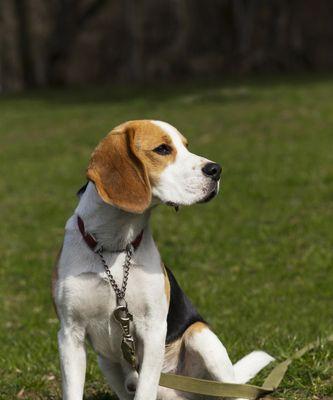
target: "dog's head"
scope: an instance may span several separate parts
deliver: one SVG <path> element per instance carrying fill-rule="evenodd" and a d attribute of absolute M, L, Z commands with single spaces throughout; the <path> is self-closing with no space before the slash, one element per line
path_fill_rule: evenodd
<path fill-rule="evenodd" d="M 104 201 L 128 212 L 142 213 L 154 203 L 161 202 L 172 206 L 187 205 L 208 201 L 214 197 L 218 192 L 221 167 L 207 159 L 192 153 L 187 149 L 187 140 L 173 127 L 165 122 L 144 120 L 138 120 L 125 123 L 117 127 L 104 138 L 93 152 L 87 171 L 87 178 L 95 183 L 98 193 Z"/>

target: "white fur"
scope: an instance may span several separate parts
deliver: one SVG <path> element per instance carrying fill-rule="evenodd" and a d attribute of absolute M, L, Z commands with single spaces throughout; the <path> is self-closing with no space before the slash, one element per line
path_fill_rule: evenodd
<path fill-rule="evenodd" d="M 167 166 L 160 176 L 159 180 L 152 190 L 153 195 L 158 198 L 164 203 L 172 203 L 176 205 L 191 205 L 205 199 L 215 188 L 218 192 L 218 187 L 214 181 L 203 174 L 202 169 L 204 165 L 212 161 L 194 154 L 189 151 L 182 142 L 180 133 L 173 127 L 169 124 L 161 121 L 150 121 L 165 131 L 171 138 L 177 152 L 175 162 Z"/>
<path fill-rule="evenodd" d="M 143 240 L 133 257 L 133 264 L 129 277 L 126 298 L 130 312 L 136 316 L 133 323 L 141 357 L 141 373 L 135 397 L 136 400 L 155 400 L 159 375 L 162 367 L 166 332 L 166 318 L 168 306 L 165 294 L 164 274 L 161 265 L 160 256 L 147 225 L 150 213 L 149 209 L 143 216 L 123 212 L 102 202 L 97 193 L 94 185 L 90 182 L 74 214 L 67 223 L 64 244 L 58 267 L 59 276 L 55 299 L 61 323 L 61 329 L 59 333 L 59 341 L 63 378 L 63 395 L 65 400 L 75 400 L 82 399 L 85 364 L 84 336 L 88 335 L 96 352 L 105 359 L 111 361 L 107 369 L 103 363 L 106 374 L 110 375 L 107 370 L 126 369 L 120 352 L 120 329 L 112 314 L 116 306 L 116 296 L 106 280 L 106 276 L 99 258 L 84 242 L 77 227 L 77 214 L 84 220 L 87 230 L 95 235 L 102 243 L 105 249 L 104 255 L 117 282 L 122 283 L 124 253 L 116 254 L 107 252 L 108 249 L 123 248 L 125 244 L 131 242 L 143 228 L 144 230 Z M 120 390 L 118 394 L 122 399 L 123 394 Z M 111 364 L 118 365 L 113 369 Z"/>
<path fill-rule="evenodd" d="M 172 390 L 157 387 L 161 370 L 167 371 L 171 368 L 179 368 L 179 351 L 163 366 L 165 344 L 168 303 L 165 291 L 165 278 L 159 253 L 151 234 L 149 226 L 151 207 L 141 215 L 128 213 L 103 202 L 99 196 L 93 183 L 89 183 L 81 198 L 73 216 L 67 221 L 63 248 L 58 264 L 58 277 L 55 289 L 54 298 L 61 323 L 61 327 L 58 336 L 62 375 L 63 400 L 82 400 L 86 365 L 85 339 L 87 335 L 98 356 L 99 364 L 109 384 L 121 400 L 155 400 L 158 392 L 158 399 L 182 399 L 187 397 Z M 208 160 L 190 153 L 182 143 L 179 132 L 168 124 L 157 121 L 153 122 L 169 134 L 177 151 L 176 161 L 163 172 L 159 182 L 153 189 L 153 195 L 161 201 L 179 204 L 191 204 L 202 199 L 210 189 L 211 180 L 203 175 L 201 168 Z M 121 338 L 121 330 L 112 315 L 116 305 L 116 296 L 109 284 L 100 259 L 85 243 L 77 226 L 77 215 L 83 219 L 86 230 L 95 236 L 104 249 L 104 256 L 117 282 L 121 284 L 123 276 L 124 253 L 112 253 L 111 250 L 123 248 L 129 243 L 144 229 L 144 234 L 140 245 L 133 255 L 133 265 L 130 271 L 126 295 L 129 310 L 134 316 L 133 327 L 140 367 L 140 373 L 131 370 L 123 358 L 120 350 Z M 219 380 L 234 382 L 242 382 L 250 378 L 270 360 L 270 356 L 260 353 L 251 354 L 233 366 L 223 345 L 208 328 L 189 338 L 185 337 L 189 366 L 188 373 L 200 376 L 207 374 Z"/>

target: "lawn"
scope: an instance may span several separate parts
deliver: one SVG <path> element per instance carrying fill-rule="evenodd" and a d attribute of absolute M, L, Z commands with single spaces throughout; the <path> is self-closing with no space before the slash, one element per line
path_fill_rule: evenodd
<path fill-rule="evenodd" d="M 209 204 L 193 206 L 176 213 L 170 208 L 160 206 L 153 215 L 153 231 L 166 264 L 171 267 L 183 287 L 223 341 L 234 361 L 255 348 L 264 349 L 281 360 L 312 340 L 324 337 L 332 332 L 333 311 L 333 78 L 295 78 L 254 80 L 132 89 L 107 87 L 31 93 L 0 98 L 1 228 L 0 247 L 0 399 L 60 399 L 60 377 L 56 338 L 58 324 L 50 299 L 50 280 L 53 263 L 62 241 L 64 225 L 77 203 L 76 191 L 85 181 L 85 170 L 91 151 L 100 139 L 114 126 L 125 120 L 143 118 L 166 120 L 176 126 L 190 140 L 190 150 L 223 164 L 223 180 L 219 196 Z M 275 397 L 286 399 L 323 399 L 333 396 L 332 345 L 323 345 L 292 365 Z M 85 400 L 106 400 L 111 398 L 96 363 L 94 354 L 89 350 Z M 268 367 L 254 382 L 259 383 L 268 372 Z"/>

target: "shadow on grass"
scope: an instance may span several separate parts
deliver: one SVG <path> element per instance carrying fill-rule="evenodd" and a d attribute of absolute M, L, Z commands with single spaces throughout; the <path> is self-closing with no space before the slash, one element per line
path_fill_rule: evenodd
<path fill-rule="evenodd" d="M 195 102 L 238 101 L 251 101 L 251 96 L 247 93 L 241 93 L 238 89 L 244 87 L 264 87 L 268 84 L 272 87 L 284 84 L 299 86 L 333 80 L 333 74 L 314 74 L 305 73 L 301 74 L 287 74 L 281 75 L 277 74 L 242 76 L 228 76 L 223 79 L 215 76 L 205 79 L 191 79 L 173 80 L 159 83 L 153 82 L 142 84 L 120 84 L 90 85 L 35 89 L 35 90 L 18 93 L 11 93 L 0 96 L 0 100 L 10 101 L 25 100 L 31 100 L 42 101 L 48 104 L 72 104 L 79 105 L 98 103 L 104 103 L 108 104 L 113 103 L 126 103 L 129 101 L 148 101 L 152 102 L 173 100 L 179 97 L 184 98 L 185 102 L 193 102 L 192 96 L 194 95 Z M 218 93 L 223 88 L 228 88 L 236 91 L 233 93 Z"/>
<path fill-rule="evenodd" d="M 117 400 L 117 397 L 103 391 L 99 391 L 97 392 L 84 397 L 84 400 Z"/>

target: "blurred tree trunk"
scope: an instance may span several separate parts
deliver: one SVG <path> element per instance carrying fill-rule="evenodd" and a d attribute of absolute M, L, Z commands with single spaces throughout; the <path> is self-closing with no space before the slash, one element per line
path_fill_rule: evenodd
<path fill-rule="evenodd" d="M 18 45 L 19 55 L 23 78 L 24 86 L 30 88 L 35 87 L 37 83 L 36 80 L 32 51 L 31 43 L 29 18 L 26 0 L 15 0 L 14 4 L 17 21 L 17 25 Z"/>
<path fill-rule="evenodd" d="M 49 49 L 46 64 L 46 78 L 48 83 L 52 85 L 61 85 L 66 83 L 66 66 L 74 43 L 78 35 L 83 29 L 88 21 L 92 19 L 109 0 L 93 0 L 85 9 L 80 12 L 78 0 L 57 0 L 57 5 L 54 28 L 50 34 L 49 43 Z"/>
<path fill-rule="evenodd" d="M 63 63 L 67 60 L 69 51 L 70 50 L 73 38 L 75 15 L 74 17 L 75 9 L 75 3 L 71 0 L 58 0 L 57 2 L 54 28 L 51 33 L 48 46 L 48 53 L 46 63 L 46 79 L 49 84 L 53 85 L 66 83 L 65 82 Z"/>
<path fill-rule="evenodd" d="M 234 25 L 236 35 L 237 51 L 237 63 L 239 63 L 239 68 L 243 71 L 248 71 L 251 67 L 251 48 L 254 24 L 254 17 L 257 9 L 262 6 L 261 1 L 257 0 L 232 0 L 232 9 Z"/>
<path fill-rule="evenodd" d="M 0 93 L 2 93 L 5 89 L 5 84 L 4 80 L 5 78 L 3 70 L 4 66 L 4 56 L 5 58 L 4 51 L 4 33 L 3 24 L 4 26 L 3 19 L 3 2 L 0 0 Z"/>
<path fill-rule="evenodd" d="M 123 0 L 126 22 L 129 31 L 130 41 L 130 45 L 128 57 L 128 75 L 131 81 L 143 81 L 145 76 L 144 55 L 144 0 Z"/>
<path fill-rule="evenodd" d="M 177 21 L 178 28 L 175 34 L 175 38 L 171 44 L 165 48 L 161 50 L 161 53 L 160 53 L 162 61 L 171 64 L 173 64 L 180 60 L 186 60 L 187 56 L 186 53 L 186 49 L 190 34 L 191 28 L 191 21 L 193 18 L 191 11 L 191 3 L 187 0 L 176 0 L 174 3 L 174 10 Z"/>

